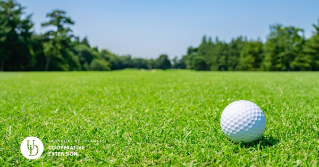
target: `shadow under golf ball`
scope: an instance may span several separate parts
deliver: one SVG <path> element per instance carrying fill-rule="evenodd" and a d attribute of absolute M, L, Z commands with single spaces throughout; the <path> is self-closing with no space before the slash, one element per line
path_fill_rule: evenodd
<path fill-rule="evenodd" d="M 240 146 L 242 148 L 250 148 L 255 147 L 257 148 L 258 146 L 261 151 L 263 149 L 261 148 L 270 147 L 271 147 L 278 144 L 279 143 L 279 139 L 272 136 L 262 136 L 261 138 L 255 141 L 248 143 L 239 142 L 239 143 L 234 141 L 230 139 L 227 140 L 231 141 L 234 144 Z"/>

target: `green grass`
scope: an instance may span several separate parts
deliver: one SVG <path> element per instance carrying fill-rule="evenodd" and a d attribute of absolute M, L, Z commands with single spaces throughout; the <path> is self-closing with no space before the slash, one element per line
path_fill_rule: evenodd
<path fill-rule="evenodd" d="M 319 73 L 295 72 L 203 72 L 181 71 L 147 71 L 126 70 L 111 72 L 50 72 L 0 73 L 0 164 L 6 166 L 45 166 L 60 165 L 71 166 L 75 165 L 84 166 L 123 165 L 127 166 L 138 165 L 215 166 L 291 166 L 295 165 L 308 166 L 318 166 L 319 154 Z M 237 143 L 228 140 L 221 130 L 220 123 L 220 116 L 224 108 L 230 103 L 239 99 L 249 100 L 259 105 L 265 114 L 267 123 L 265 132 L 261 140 L 249 144 Z M 20 145 L 23 139 L 30 136 L 41 138 L 45 148 L 41 157 L 36 160 L 27 160 L 20 152 Z M 49 145 L 85 145 L 85 150 L 79 152 L 79 157 L 65 157 L 47 156 Z M 71 140 L 63 143 L 55 142 L 51 144 L 51 140 Z M 102 140 L 99 144 L 90 140 Z M 79 144 L 74 140 L 80 140 Z"/>

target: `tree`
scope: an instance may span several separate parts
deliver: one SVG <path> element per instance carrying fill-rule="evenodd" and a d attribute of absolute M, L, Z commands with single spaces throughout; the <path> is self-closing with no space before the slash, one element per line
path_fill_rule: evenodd
<path fill-rule="evenodd" d="M 209 56 L 208 52 L 209 52 L 211 42 L 211 38 L 209 38 L 209 42 L 207 42 L 206 37 L 207 36 L 203 36 L 202 41 L 198 48 L 196 56 L 199 56 L 200 57 L 205 61 L 209 62 Z M 194 61 L 193 59 L 193 61 L 192 64 Z M 209 64 L 211 63 L 207 63 Z M 206 65 L 206 62 L 205 63 Z"/>
<path fill-rule="evenodd" d="M 239 64 L 240 62 L 239 69 L 242 70 L 247 70 L 251 71 L 260 69 L 262 65 L 263 57 L 263 44 L 261 40 L 259 39 L 256 41 L 250 40 L 250 41 L 246 43 L 244 47 L 241 51 L 240 55 L 240 59 Z"/>
<path fill-rule="evenodd" d="M 246 46 L 247 41 L 246 37 L 244 37 L 240 36 L 236 38 L 231 40 L 232 41 L 228 44 L 227 45 L 227 58 L 226 62 L 227 66 L 227 70 L 234 71 L 239 70 L 240 66 L 240 62 L 241 52 L 244 48 L 245 44 Z"/>
<path fill-rule="evenodd" d="M 314 71 L 318 71 L 319 69 L 319 19 L 317 25 L 313 24 L 313 26 L 315 29 L 315 31 L 313 31 L 313 34 L 311 38 L 307 40 L 305 45 L 303 49 L 304 55 L 302 56 L 305 56 L 307 61 L 310 60 L 310 67 L 309 69 Z"/>
<path fill-rule="evenodd" d="M 81 44 L 85 45 L 90 48 L 91 47 L 87 38 L 88 37 L 84 37 L 82 41 L 81 40 Z"/>
<path fill-rule="evenodd" d="M 156 64 L 154 59 L 151 59 L 147 60 L 147 65 L 148 69 L 155 69 L 156 68 Z"/>
<path fill-rule="evenodd" d="M 170 60 L 169 60 L 167 55 L 163 54 L 159 56 L 160 57 L 156 59 L 156 62 L 157 68 L 161 69 L 165 69 L 163 70 L 171 68 L 171 64 Z"/>
<path fill-rule="evenodd" d="M 132 66 L 133 68 L 142 69 L 148 69 L 148 63 L 146 59 L 140 58 L 133 58 L 132 61 Z"/>
<path fill-rule="evenodd" d="M 75 53 L 78 57 L 80 65 L 82 70 L 90 70 L 89 65 L 90 63 L 91 65 L 92 60 L 99 57 L 97 52 L 91 49 L 88 45 L 83 44 L 79 44 L 75 46 Z"/>
<path fill-rule="evenodd" d="M 47 14 L 47 16 L 50 20 L 48 22 L 42 23 L 43 28 L 44 27 L 52 26 L 56 27 L 56 31 L 50 30 L 45 33 L 43 43 L 44 53 L 46 57 L 46 62 L 45 71 L 52 70 L 80 70 L 80 65 L 78 59 L 71 50 L 72 46 L 71 38 L 74 36 L 68 33 L 73 31 L 67 26 L 75 24 L 69 17 L 65 16 L 66 12 L 59 10 L 55 10 L 52 12 Z"/>
<path fill-rule="evenodd" d="M 0 2 L 1 4 L 0 25 L 0 57 L 0 71 L 3 71 L 4 69 L 5 62 L 8 58 L 8 55 L 5 54 L 6 50 L 5 45 L 8 33 L 11 29 L 8 25 L 8 21 L 4 12 L 3 11 L 3 2 Z"/>
<path fill-rule="evenodd" d="M 34 24 L 31 21 L 31 15 L 27 15 L 24 20 L 20 17 L 24 14 L 23 10 L 26 9 L 20 5 L 20 4 L 13 0 L 9 0 L 7 1 L 0 1 L 0 71 L 7 70 L 15 71 L 18 70 L 30 70 L 35 63 L 34 55 L 32 49 L 31 40 L 33 33 L 31 30 Z"/>
<path fill-rule="evenodd" d="M 102 59 L 96 59 L 92 60 L 92 61 L 90 65 L 90 70 L 95 71 L 109 71 L 111 69 L 108 62 Z"/>
<path fill-rule="evenodd" d="M 110 51 L 106 49 L 104 49 L 100 51 L 100 57 L 106 61 L 108 61 L 110 64 L 110 66 L 112 70 L 119 69 L 118 66 L 118 59 L 116 55 L 115 55 Z"/>
<path fill-rule="evenodd" d="M 178 68 L 178 57 L 176 56 L 172 59 L 173 65 L 172 63 L 172 68 Z"/>
<path fill-rule="evenodd" d="M 173 61 L 172 68 L 179 69 L 185 69 L 186 67 L 185 61 L 187 56 L 185 55 L 180 58 L 182 59 L 178 59 L 178 57 L 176 56 L 173 58 L 172 63 Z"/>
<path fill-rule="evenodd" d="M 187 69 L 193 69 L 193 60 L 197 54 L 198 48 L 189 47 L 187 50 L 187 55 L 185 57 L 185 64 Z"/>
<path fill-rule="evenodd" d="M 265 50 L 266 54 L 265 58 L 264 63 L 266 70 L 281 71 L 300 70 L 309 67 L 306 60 L 305 61 L 302 52 L 302 48 L 305 42 L 305 39 L 303 35 L 303 30 L 299 28 L 291 27 L 293 26 L 287 27 L 282 27 L 282 25 L 275 25 L 270 27 L 270 33 L 265 44 Z M 305 63 L 300 63 L 302 61 Z"/>
<path fill-rule="evenodd" d="M 44 53 L 43 42 L 42 44 L 43 39 L 43 35 L 41 34 L 34 34 L 31 39 L 32 50 L 33 50 L 34 55 L 35 59 L 35 63 L 31 70 L 36 71 L 43 71 L 45 68 L 46 61 L 46 57 Z"/>
<path fill-rule="evenodd" d="M 205 71 L 207 67 L 206 62 L 204 58 L 205 57 L 197 56 L 193 59 L 193 69 L 197 71 Z"/>
<path fill-rule="evenodd" d="M 185 55 L 180 58 L 182 59 L 179 59 L 178 64 L 178 68 L 181 69 L 186 69 L 186 59 L 187 55 L 186 57 Z"/>
<path fill-rule="evenodd" d="M 211 56 L 212 60 L 211 61 L 211 65 L 210 69 L 216 71 L 216 70 L 221 71 L 227 71 L 228 69 L 228 48 L 227 43 L 220 41 L 217 39 L 216 38 L 216 43 L 212 49 L 211 52 Z"/>
<path fill-rule="evenodd" d="M 99 52 L 100 53 L 100 57 L 109 62 L 112 70 L 116 70 L 120 69 L 129 68 L 133 67 L 132 58 L 130 55 L 127 55 L 119 56 L 106 49 L 104 49 Z"/>

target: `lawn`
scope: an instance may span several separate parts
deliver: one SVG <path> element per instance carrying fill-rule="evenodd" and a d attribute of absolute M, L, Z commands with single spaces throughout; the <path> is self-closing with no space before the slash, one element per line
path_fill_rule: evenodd
<path fill-rule="evenodd" d="M 156 71 L 123 70 L 110 72 L 36 72 L 0 73 L 0 164 L 6 166 L 45 166 L 60 165 L 71 166 L 138 165 L 215 166 L 219 165 L 226 166 L 290 166 L 294 165 L 309 166 L 319 166 L 319 72 L 200 72 L 176 70 Z M 223 110 L 229 103 L 241 99 L 251 101 L 260 106 L 266 117 L 266 130 L 261 140 L 249 144 L 235 143 L 227 139 L 220 128 L 220 117 Z M 44 152 L 38 160 L 28 160 L 20 153 L 20 144 L 28 136 L 35 136 L 42 140 L 44 147 Z M 85 150 L 78 150 L 78 156 L 48 156 L 48 147 L 61 145 L 84 146 Z"/>

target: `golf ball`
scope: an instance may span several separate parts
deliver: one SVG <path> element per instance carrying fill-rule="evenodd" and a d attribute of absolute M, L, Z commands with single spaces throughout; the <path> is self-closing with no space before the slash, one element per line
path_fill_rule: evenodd
<path fill-rule="evenodd" d="M 259 139 L 263 135 L 266 125 L 266 121 L 265 116 L 263 112 L 255 103 L 249 101 L 243 100 L 233 102 L 226 107 L 223 111 L 221 117 L 220 122 L 222 130 L 227 137 L 231 140 L 237 142 L 241 142 L 248 143 Z"/>

